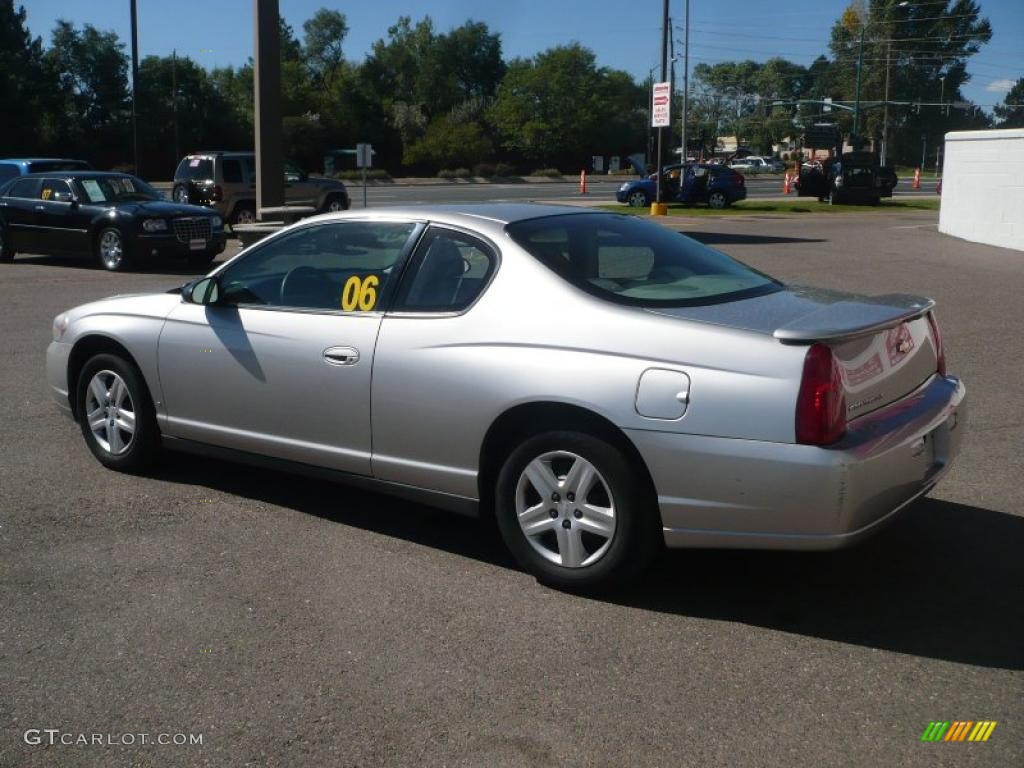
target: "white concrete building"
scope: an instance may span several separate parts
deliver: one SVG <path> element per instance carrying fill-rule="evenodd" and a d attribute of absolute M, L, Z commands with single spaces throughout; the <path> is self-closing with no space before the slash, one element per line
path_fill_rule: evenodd
<path fill-rule="evenodd" d="M 946 133 L 939 231 L 963 239 L 1024 251 L 1024 129 L 965 131 Z"/>

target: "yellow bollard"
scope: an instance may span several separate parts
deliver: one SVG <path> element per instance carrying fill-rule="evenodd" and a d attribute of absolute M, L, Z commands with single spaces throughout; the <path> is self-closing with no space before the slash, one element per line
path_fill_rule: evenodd
<path fill-rule="evenodd" d="M 668 205 L 665 203 L 661 203 L 655 202 L 651 204 L 651 209 L 650 214 L 654 216 L 662 216 L 667 215 Z"/>

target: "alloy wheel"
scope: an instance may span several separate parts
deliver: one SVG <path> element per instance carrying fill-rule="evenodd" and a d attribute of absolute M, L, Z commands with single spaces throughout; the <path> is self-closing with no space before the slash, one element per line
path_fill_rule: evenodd
<path fill-rule="evenodd" d="M 628 198 L 628 203 L 630 207 L 636 207 L 640 208 L 648 206 L 647 195 L 641 191 L 637 191 L 630 194 Z"/>
<path fill-rule="evenodd" d="M 343 205 L 341 201 L 335 198 L 335 199 L 330 200 L 327 209 L 330 212 L 339 212 L 345 210 Z"/>
<path fill-rule="evenodd" d="M 709 198 L 709 206 L 714 209 L 723 209 L 726 205 L 726 200 L 725 195 L 721 192 L 713 192 Z"/>
<path fill-rule="evenodd" d="M 133 442 L 136 429 L 136 410 L 126 383 L 117 373 L 107 369 L 97 372 L 90 380 L 85 400 L 85 416 L 90 430 L 97 444 L 106 452 L 115 456 L 123 454 L 129 450 Z"/>
<path fill-rule="evenodd" d="M 247 208 L 241 208 L 236 215 L 237 224 L 254 224 L 256 220 L 255 212 L 251 209 Z"/>
<path fill-rule="evenodd" d="M 515 509 L 521 531 L 533 549 L 550 562 L 568 568 L 578 568 L 593 565 L 607 553 L 615 535 L 617 520 L 615 505 L 608 484 L 594 465 L 585 458 L 567 451 L 551 451 L 536 457 L 525 466 L 516 484 Z"/>
<path fill-rule="evenodd" d="M 124 252 L 121 234 L 117 231 L 112 229 L 107 229 L 101 234 L 99 246 L 100 254 L 102 260 L 105 267 L 110 270 L 117 270 L 122 264 L 124 257 Z"/>

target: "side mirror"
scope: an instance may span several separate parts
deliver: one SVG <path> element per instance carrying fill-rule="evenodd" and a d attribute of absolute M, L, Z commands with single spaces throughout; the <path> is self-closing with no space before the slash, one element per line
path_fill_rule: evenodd
<path fill-rule="evenodd" d="M 182 290 L 182 299 L 184 302 L 202 305 L 210 305 L 215 304 L 219 301 L 220 293 L 219 282 L 215 276 L 201 278 L 185 285 Z"/>

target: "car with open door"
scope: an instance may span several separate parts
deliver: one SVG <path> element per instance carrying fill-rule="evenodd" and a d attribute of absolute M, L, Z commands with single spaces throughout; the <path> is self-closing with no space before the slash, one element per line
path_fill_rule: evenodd
<path fill-rule="evenodd" d="M 330 478 L 470 515 L 494 515 L 504 540 L 521 565 L 545 583 L 578 590 L 619 583 L 650 563 L 662 547 L 825 549 L 845 546 L 873 532 L 942 479 L 959 452 L 967 416 L 964 384 L 948 373 L 933 301 L 908 294 L 871 297 L 786 285 L 679 233 L 637 217 L 566 207 L 506 204 L 414 207 L 312 217 L 260 241 L 206 276 L 164 293 L 115 297 L 69 309 L 56 317 L 46 359 L 48 383 L 59 406 L 77 421 L 87 447 L 100 463 L 114 470 L 139 471 L 164 447 Z"/>
<path fill-rule="evenodd" d="M 222 218 L 210 209 L 171 202 L 139 178 L 128 174 L 91 171 L 64 171 L 16 177 L 0 188 L 0 261 L 12 261 L 16 252 L 36 254 L 94 258 L 105 270 L 120 271 L 160 257 L 176 258 L 195 266 L 206 267 L 225 247 L 225 233 Z"/>

